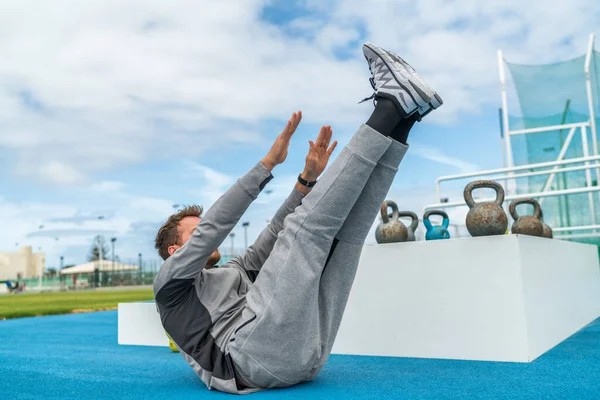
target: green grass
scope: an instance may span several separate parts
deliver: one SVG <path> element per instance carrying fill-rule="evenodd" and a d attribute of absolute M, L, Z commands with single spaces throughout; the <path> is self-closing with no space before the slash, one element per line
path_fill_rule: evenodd
<path fill-rule="evenodd" d="M 26 294 L 6 295 L 0 296 L 0 320 L 5 319 L 46 315 L 61 314 L 65 314 L 73 312 L 94 311 L 110 309 L 115 309 L 120 302 L 127 302 L 144 301 L 153 299 L 153 291 L 149 289 L 138 290 L 124 290 L 102 291 L 48 293 L 34 294 Z"/>

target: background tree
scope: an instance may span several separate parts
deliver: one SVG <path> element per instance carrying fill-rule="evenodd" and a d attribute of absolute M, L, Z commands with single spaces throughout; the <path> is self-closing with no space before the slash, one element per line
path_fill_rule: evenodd
<path fill-rule="evenodd" d="M 88 256 L 88 261 L 95 261 L 100 259 L 100 243 L 102 243 L 102 253 L 103 259 L 107 259 L 110 253 L 110 251 L 105 239 L 99 235 L 94 240 L 90 249 L 90 252 Z M 99 239 L 102 238 L 102 240 Z"/>

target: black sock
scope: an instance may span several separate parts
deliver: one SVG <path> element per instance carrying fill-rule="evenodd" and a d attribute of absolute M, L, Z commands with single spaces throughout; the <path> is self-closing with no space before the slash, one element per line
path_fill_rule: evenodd
<path fill-rule="evenodd" d="M 372 114 L 366 124 L 372 128 L 385 136 L 389 136 L 402 118 L 400 113 L 392 101 L 384 98 L 378 98 L 375 108 Z"/>
<path fill-rule="evenodd" d="M 408 136 L 410 131 L 417 120 L 416 114 L 406 119 L 401 119 L 399 123 L 395 127 L 389 136 L 393 139 L 401 143 L 406 145 Z"/>

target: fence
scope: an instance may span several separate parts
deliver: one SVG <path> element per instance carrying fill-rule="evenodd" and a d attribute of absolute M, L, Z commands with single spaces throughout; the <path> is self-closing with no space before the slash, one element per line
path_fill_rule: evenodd
<path fill-rule="evenodd" d="M 38 277 L 26 279 L 12 279 L 13 283 L 17 281 L 25 286 L 25 291 L 59 291 L 90 290 L 102 288 L 123 288 L 137 286 L 148 286 L 153 284 L 155 278 L 159 271 L 162 264 L 162 260 L 148 260 L 141 262 L 138 260 L 134 262 L 120 262 L 115 264 L 107 262 L 100 268 L 90 272 L 71 274 L 47 274 L 41 278 Z M 222 265 L 236 256 L 243 253 L 244 249 L 233 249 L 234 253 L 231 253 L 232 249 L 228 245 L 221 254 L 221 259 L 218 264 Z M 114 265 L 117 265 L 116 269 L 121 265 L 126 265 L 133 268 L 129 270 L 115 270 Z"/>

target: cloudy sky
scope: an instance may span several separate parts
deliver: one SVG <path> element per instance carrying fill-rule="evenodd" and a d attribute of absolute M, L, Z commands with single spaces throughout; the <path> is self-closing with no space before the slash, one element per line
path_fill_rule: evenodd
<path fill-rule="evenodd" d="M 539 0 L 478 1 L 474 0 L 365 1 L 351 0 L 329 1 L 301 0 L 272 1 L 134 0 L 72 1 L 3 0 L 0 4 L 0 250 L 11 251 L 26 243 L 47 252 L 47 266 L 56 265 L 61 254 L 69 264 L 84 261 L 94 234 L 117 238 L 117 253 L 121 259 L 134 259 L 140 251 L 146 259 L 158 259 L 152 243 L 157 229 L 177 204 L 201 204 L 208 208 L 225 189 L 263 156 L 293 110 L 303 110 L 304 120 L 293 140 L 288 161 L 274 171 L 275 178 L 243 219 L 250 221 L 249 240 L 254 238 L 291 188 L 302 166 L 309 139 L 315 139 L 320 124 L 331 124 L 341 145 L 346 143 L 356 128 L 372 111 L 372 103 L 356 104 L 372 93 L 360 45 L 368 39 L 403 55 L 442 96 L 446 104 L 416 127 L 410 138 L 411 150 L 388 197 L 418 214 L 425 204 L 435 202 L 434 185 L 437 176 L 502 166 L 498 116 L 500 93 L 496 51 L 501 47 L 508 60 L 521 63 L 546 63 L 584 54 L 589 34 L 600 27 L 600 8 L 595 0 L 549 3 Z M 236 247 L 243 246 L 243 229 L 236 229 Z"/>

